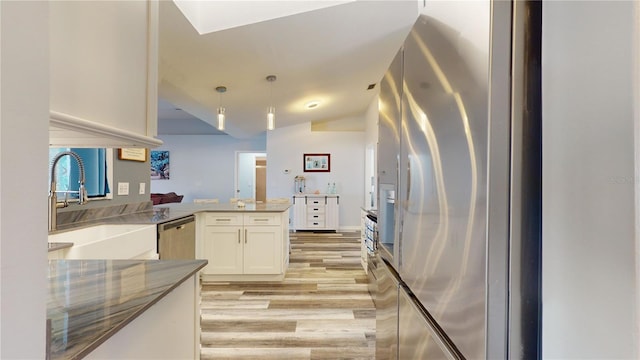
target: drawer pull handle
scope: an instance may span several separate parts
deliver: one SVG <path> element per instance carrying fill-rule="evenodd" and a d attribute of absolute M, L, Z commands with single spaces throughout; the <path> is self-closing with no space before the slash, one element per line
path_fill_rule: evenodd
<path fill-rule="evenodd" d="M 254 219 L 254 221 L 269 221 L 269 219 Z"/>
<path fill-rule="evenodd" d="M 240 238 L 241 236 L 241 231 L 242 230 L 238 229 L 238 244 L 242 243 L 241 242 Z"/>
<path fill-rule="evenodd" d="M 245 229 L 245 236 L 244 243 L 247 244 L 247 231 L 249 230 Z"/>
<path fill-rule="evenodd" d="M 320 217 L 317 215 L 312 216 L 315 218 L 316 218 Z"/>
<path fill-rule="evenodd" d="M 316 211 L 320 210 L 317 208 L 312 209 L 315 211 Z"/>
<path fill-rule="evenodd" d="M 223 219 L 216 219 L 216 221 L 231 221 L 231 219 L 230 218 L 227 218 Z"/>

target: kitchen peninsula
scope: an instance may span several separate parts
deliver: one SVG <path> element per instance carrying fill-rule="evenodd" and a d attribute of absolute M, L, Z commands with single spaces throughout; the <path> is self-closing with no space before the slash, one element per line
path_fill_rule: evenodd
<path fill-rule="evenodd" d="M 199 357 L 199 325 L 200 279 L 207 281 L 262 281 L 283 279 L 289 262 L 289 204 L 248 204 L 240 207 L 235 204 L 162 204 L 142 212 L 87 222 L 82 224 L 65 226 L 58 233 L 63 234 L 74 229 L 109 224 L 157 224 L 192 215 L 196 216 L 196 258 L 201 260 L 49 260 L 49 287 L 47 317 L 50 326 L 48 348 L 51 359 L 121 359 L 142 358 L 165 359 L 190 359 Z M 64 242 L 65 248 L 74 245 Z"/>
<path fill-rule="evenodd" d="M 208 260 L 208 265 L 200 272 L 201 279 L 205 281 L 278 281 L 283 279 L 289 262 L 289 204 L 249 203 L 243 205 L 218 203 L 171 203 L 154 206 L 154 222 L 166 221 L 192 215 L 196 217 L 196 258 Z"/>
<path fill-rule="evenodd" d="M 95 224 L 157 224 L 194 215 L 196 220 L 196 258 L 208 260 L 208 264 L 199 274 L 204 281 L 278 281 L 283 279 L 289 263 L 289 212 L 290 204 L 261 203 L 255 204 L 248 203 L 243 206 L 229 203 L 171 203 L 156 205 L 151 210 L 129 215 L 105 219 Z"/>
<path fill-rule="evenodd" d="M 199 320 L 200 286 L 196 274 L 207 262 L 200 260 L 163 261 L 151 260 L 50 260 L 49 265 L 49 289 L 47 307 L 47 316 L 50 335 L 47 346 L 50 359 L 142 359 L 192 359 L 199 358 L 199 347 L 200 327 Z"/>
<path fill-rule="evenodd" d="M 196 214 L 196 258 L 208 260 L 208 265 L 201 271 L 201 278 L 206 281 L 278 281 L 283 279 L 289 262 L 289 204 L 247 204 L 240 206 L 233 204 L 167 204 L 166 208 L 173 214 L 187 215 Z"/>
<path fill-rule="evenodd" d="M 252 204 L 248 203 L 243 206 L 235 204 L 189 203 L 171 203 L 158 205 L 141 212 L 91 221 L 76 225 L 82 227 L 100 225 L 131 224 L 160 224 L 189 216 L 195 215 L 196 223 L 195 258 L 208 260 L 208 264 L 199 274 L 204 281 L 277 281 L 283 279 L 289 262 L 289 212 L 290 204 Z M 62 232 L 74 230 L 74 225 L 61 225 Z M 58 241 L 64 242 L 66 238 L 62 237 Z"/>

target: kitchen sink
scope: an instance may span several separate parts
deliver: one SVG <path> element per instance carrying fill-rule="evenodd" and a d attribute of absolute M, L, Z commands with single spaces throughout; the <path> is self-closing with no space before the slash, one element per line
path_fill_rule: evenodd
<path fill-rule="evenodd" d="M 129 224 L 103 224 L 50 234 L 48 238 L 48 243 L 73 243 L 72 247 L 58 251 L 61 252 L 53 258 L 72 259 L 150 259 L 157 258 L 156 243 L 156 225 L 152 224 L 143 225 Z"/>

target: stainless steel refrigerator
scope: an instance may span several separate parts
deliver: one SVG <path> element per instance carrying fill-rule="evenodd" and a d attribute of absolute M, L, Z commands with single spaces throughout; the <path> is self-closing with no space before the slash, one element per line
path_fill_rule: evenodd
<path fill-rule="evenodd" d="M 428 2 L 381 82 L 378 157 L 378 231 L 378 257 L 371 263 L 377 282 L 377 358 L 423 359 L 456 358 L 481 359 L 540 358 L 540 210 L 541 206 L 540 65 L 541 2 L 435 1 Z"/>

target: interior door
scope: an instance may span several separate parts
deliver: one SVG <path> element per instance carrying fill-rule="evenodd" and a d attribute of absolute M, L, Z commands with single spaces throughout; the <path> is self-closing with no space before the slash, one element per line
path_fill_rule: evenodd
<path fill-rule="evenodd" d="M 266 158 L 256 157 L 255 166 L 255 197 L 256 201 L 266 202 L 266 169 L 267 163 Z"/>
<path fill-rule="evenodd" d="M 256 159 L 261 158 L 266 159 L 266 153 L 246 152 L 237 152 L 236 161 L 236 168 L 235 197 L 238 198 L 256 198 Z M 266 175 L 265 177 L 265 190 L 266 188 Z"/>

